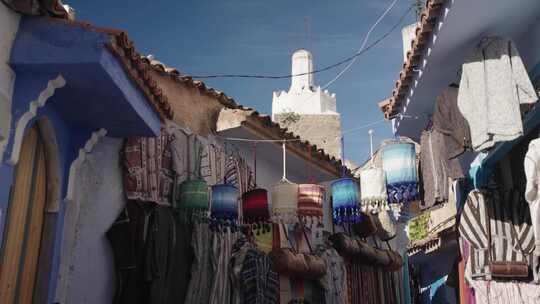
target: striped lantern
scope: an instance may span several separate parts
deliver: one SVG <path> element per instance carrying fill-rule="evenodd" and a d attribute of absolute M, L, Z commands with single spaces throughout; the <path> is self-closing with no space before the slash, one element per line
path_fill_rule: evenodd
<path fill-rule="evenodd" d="M 315 184 L 298 184 L 298 215 L 300 218 L 305 220 L 309 218 L 312 219 L 316 218 L 320 224 L 322 222 L 323 212 L 323 204 L 325 197 L 325 190 L 322 186 Z"/>
<path fill-rule="evenodd" d="M 247 192 L 242 195 L 242 201 L 243 219 L 245 223 L 265 222 L 270 219 L 269 211 L 268 196 L 267 190 L 259 188 Z"/>
<path fill-rule="evenodd" d="M 201 179 L 195 180 L 189 180 L 185 181 L 178 186 L 177 194 L 174 203 L 174 207 L 177 209 L 181 209 L 197 211 L 207 211 L 209 199 L 208 198 L 208 187 L 205 181 Z"/>
<path fill-rule="evenodd" d="M 227 184 L 220 184 L 212 186 L 211 191 L 211 214 L 212 218 L 217 219 L 221 219 L 235 221 L 238 219 L 238 202 L 239 194 L 238 190 L 235 186 Z"/>
<path fill-rule="evenodd" d="M 391 204 L 399 204 L 408 203 L 419 199 L 418 182 L 418 175 L 417 171 L 415 145 L 409 142 L 394 142 L 384 145 L 382 151 L 382 156 L 383 168 L 386 173 L 388 201 Z"/>
<path fill-rule="evenodd" d="M 275 222 L 280 220 L 286 223 L 290 223 L 297 222 L 298 198 L 298 184 L 292 183 L 286 180 L 282 180 L 274 186 L 271 193 L 272 209 L 272 216 Z"/>
<path fill-rule="evenodd" d="M 359 197 L 359 190 L 357 182 L 352 178 L 341 178 L 331 183 L 333 216 L 335 223 L 340 224 L 347 222 L 358 222 L 360 218 L 358 205 Z"/>

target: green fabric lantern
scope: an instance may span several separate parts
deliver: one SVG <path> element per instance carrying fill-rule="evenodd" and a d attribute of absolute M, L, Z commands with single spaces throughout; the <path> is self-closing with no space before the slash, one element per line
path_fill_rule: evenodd
<path fill-rule="evenodd" d="M 208 210 L 209 201 L 208 192 L 208 188 L 207 184 L 204 180 L 200 179 L 190 180 L 185 181 L 178 186 L 178 194 L 177 194 L 174 207 L 177 209 L 198 210 L 204 211 Z"/>

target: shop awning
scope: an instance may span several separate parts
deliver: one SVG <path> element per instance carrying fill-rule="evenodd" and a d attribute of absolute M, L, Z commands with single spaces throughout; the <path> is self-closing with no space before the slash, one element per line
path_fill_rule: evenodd
<path fill-rule="evenodd" d="M 139 55 L 133 52 L 129 41 L 123 40 L 126 36 L 119 31 L 96 28 L 87 24 L 42 17 L 23 17 L 11 53 L 10 64 L 16 75 L 12 109 L 25 108 L 27 104 L 39 98 L 39 93 L 44 91 L 51 81 L 60 79 L 63 84 L 55 88 L 54 94 L 46 101 L 67 124 L 82 129 L 91 130 L 106 129 L 108 136 L 122 137 L 131 136 L 152 136 L 158 134 L 162 120 L 173 113 L 166 110 L 166 99 L 146 75 L 143 67 L 137 65 Z M 13 118 L 16 122 L 22 113 L 14 112 Z M 41 104 L 36 104 L 38 112 Z"/>

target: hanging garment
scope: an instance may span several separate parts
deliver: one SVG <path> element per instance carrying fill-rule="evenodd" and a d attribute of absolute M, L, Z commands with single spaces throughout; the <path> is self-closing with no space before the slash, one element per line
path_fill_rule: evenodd
<path fill-rule="evenodd" d="M 209 304 L 217 304 L 228 303 L 232 297 L 232 283 L 229 279 L 231 270 L 230 265 L 230 260 L 232 255 L 233 247 L 238 237 L 238 233 L 229 227 L 220 227 L 220 230 L 215 230 L 212 234 L 211 262 L 213 276 L 209 279 L 213 282 L 210 292 Z"/>
<path fill-rule="evenodd" d="M 242 270 L 240 274 L 240 279 L 242 294 L 242 303 L 251 304 L 277 304 L 279 297 L 279 277 L 277 273 L 272 270 L 272 263 L 268 255 L 254 249 L 249 249 L 245 256 Z"/>
<path fill-rule="evenodd" d="M 530 142 L 529 147 L 524 160 L 524 168 L 527 181 L 526 183 L 525 198 L 529 204 L 531 219 L 535 237 L 535 245 L 533 271 L 535 282 L 540 282 L 540 265 L 538 265 L 540 257 L 540 200 L 540 194 L 539 190 L 540 176 L 539 172 L 540 168 L 540 139 L 535 139 Z"/>
<path fill-rule="evenodd" d="M 470 125 L 472 145 L 475 151 L 480 151 L 491 148 L 497 142 L 512 140 L 524 134 L 520 109 L 520 105 L 536 103 L 537 97 L 525 67 L 513 42 L 507 39 L 499 37 L 485 37 L 476 47 L 472 56 L 463 64 L 462 73 L 458 97 L 458 105 L 461 112 Z"/>
<path fill-rule="evenodd" d="M 212 235 L 208 223 L 202 219 L 198 219 L 194 222 L 193 229 L 192 245 L 195 257 L 191 269 L 191 279 L 186 297 L 185 303 L 200 304 L 209 304 L 210 292 L 213 284 L 212 280 L 213 276 L 211 265 L 211 237 Z"/>
<path fill-rule="evenodd" d="M 336 250 L 332 248 L 329 248 L 318 253 L 325 262 L 326 266 L 326 274 L 318 280 L 319 284 L 323 287 L 324 291 L 325 304 L 346 304 L 345 299 L 342 295 L 346 292 L 345 288 L 345 276 L 346 270 L 345 263 L 342 257 L 338 254 Z"/>
<path fill-rule="evenodd" d="M 250 243 L 246 239 L 243 235 L 233 244 L 231 255 L 229 262 L 230 273 L 229 271 L 229 278 L 232 287 L 231 298 L 230 304 L 239 304 L 246 303 L 243 299 L 243 294 L 241 278 L 241 274 L 243 267 L 244 261 L 247 253 L 252 247 Z"/>
<path fill-rule="evenodd" d="M 175 212 L 176 240 L 176 245 L 173 252 L 174 262 L 171 271 L 172 280 L 169 299 L 174 299 L 175 303 L 184 303 L 188 289 L 189 283 L 191 279 L 191 268 L 194 258 L 194 254 L 192 246 L 193 224 L 190 216 L 185 212 Z"/>
<path fill-rule="evenodd" d="M 448 157 L 452 159 L 457 157 L 467 150 L 471 150 L 470 134 L 469 125 L 467 121 L 463 116 L 460 111 L 457 104 L 458 88 L 454 87 L 446 87 L 436 99 L 435 109 L 432 118 L 433 128 L 446 136 L 445 143 L 447 147 Z"/>
<path fill-rule="evenodd" d="M 177 185 L 188 179 L 190 169 L 196 165 L 189 163 L 189 158 L 191 154 L 194 154 L 194 151 L 187 150 L 191 148 L 189 134 L 185 131 L 181 129 L 177 128 L 171 128 L 167 131 L 171 134 L 170 151 L 171 149 L 172 165 L 173 169 L 176 175 L 176 185 Z"/>
<path fill-rule="evenodd" d="M 383 160 L 383 169 L 386 175 L 387 184 L 388 202 L 391 204 L 401 204 L 411 202 L 419 199 L 417 168 L 415 146 L 413 143 L 401 141 L 389 143 L 383 146 L 382 156 Z"/>
<path fill-rule="evenodd" d="M 475 291 L 475 300 L 476 304 L 523 304 L 533 304 L 540 303 L 540 289 L 537 284 L 532 284 L 512 282 L 501 282 L 491 281 L 473 280 L 471 284 Z"/>
<path fill-rule="evenodd" d="M 534 248 L 534 236 L 530 221 L 529 212 L 517 191 L 508 192 L 502 197 L 496 190 L 488 191 L 473 190 L 469 195 L 462 213 L 459 228 L 460 235 L 467 240 L 471 247 L 468 265 L 471 278 L 485 277 L 489 279 L 491 274 L 489 268 L 489 261 L 528 262 L 530 266 L 532 252 Z M 488 245 L 488 231 L 491 231 L 492 245 Z M 491 254 L 487 248 L 491 248 Z"/>
<path fill-rule="evenodd" d="M 384 170 L 375 167 L 371 167 L 360 171 L 360 184 L 361 206 L 362 212 L 369 212 L 373 211 L 377 212 L 381 210 L 387 210 L 387 199 L 386 178 Z"/>
<path fill-rule="evenodd" d="M 424 131 L 421 136 L 421 148 L 420 161 L 424 192 L 424 198 L 420 205 L 421 209 L 427 209 L 437 204 L 448 200 L 448 178 L 458 178 L 463 177 L 460 165 L 457 159 L 453 159 L 449 160 L 446 142 L 446 136 L 435 129 L 427 131 Z"/>
<path fill-rule="evenodd" d="M 107 237 L 111 243 L 115 259 L 115 265 L 117 272 L 117 289 L 113 303 L 118 304 L 126 303 L 163 304 L 172 303 L 169 297 L 173 277 L 171 271 L 174 267 L 175 259 L 173 255 L 176 244 L 175 221 L 171 209 L 154 203 L 129 201 L 125 208 L 107 232 Z"/>
<path fill-rule="evenodd" d="M 126 139 L 122 152 L 123 163 L 124 167 L 124 188 L 126 196 L 129 200 L 133 200 L 153 202 L 164 204 L 170 204 L 173 185 L 174 175 L 172 169 L 172 157 L 170 147 L 170 137 L 163 128 L 159 137 L 131 137 Z"/>

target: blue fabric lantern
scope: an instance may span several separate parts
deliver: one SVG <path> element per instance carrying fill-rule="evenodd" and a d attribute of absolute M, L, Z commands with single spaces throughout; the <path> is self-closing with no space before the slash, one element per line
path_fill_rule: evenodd
<path fill-rule="evenodd" d="M 211 214 L 212 218 L 217 219 L 236 221 L 238 218 L 238 202 L 239 194 L 237 189 L 235 186 L 226 184 L 221 184 L 212 186 L 211 197 Z"/>
<path fill-rule="evenodd" d="M 406 203 L 417 200 L 419 199 L 418 182 L 418 178 L 415 147 L 414 143 L 406 142 L 395 142 L 383 146 L 382 155 L 383 168 L 386 174 L 388 198 L 388 202 L 391 204 Z"/>
<path fill-rule="evenodd" d="M 357 222 L 360 220 L 359 211 L 359 190 L 357 182 L 352 178 L 342 178 L 335 181 L 331 184 L 333 215 L 335 223 L 341 224 L 347 221 L 350 222 Z"/>

